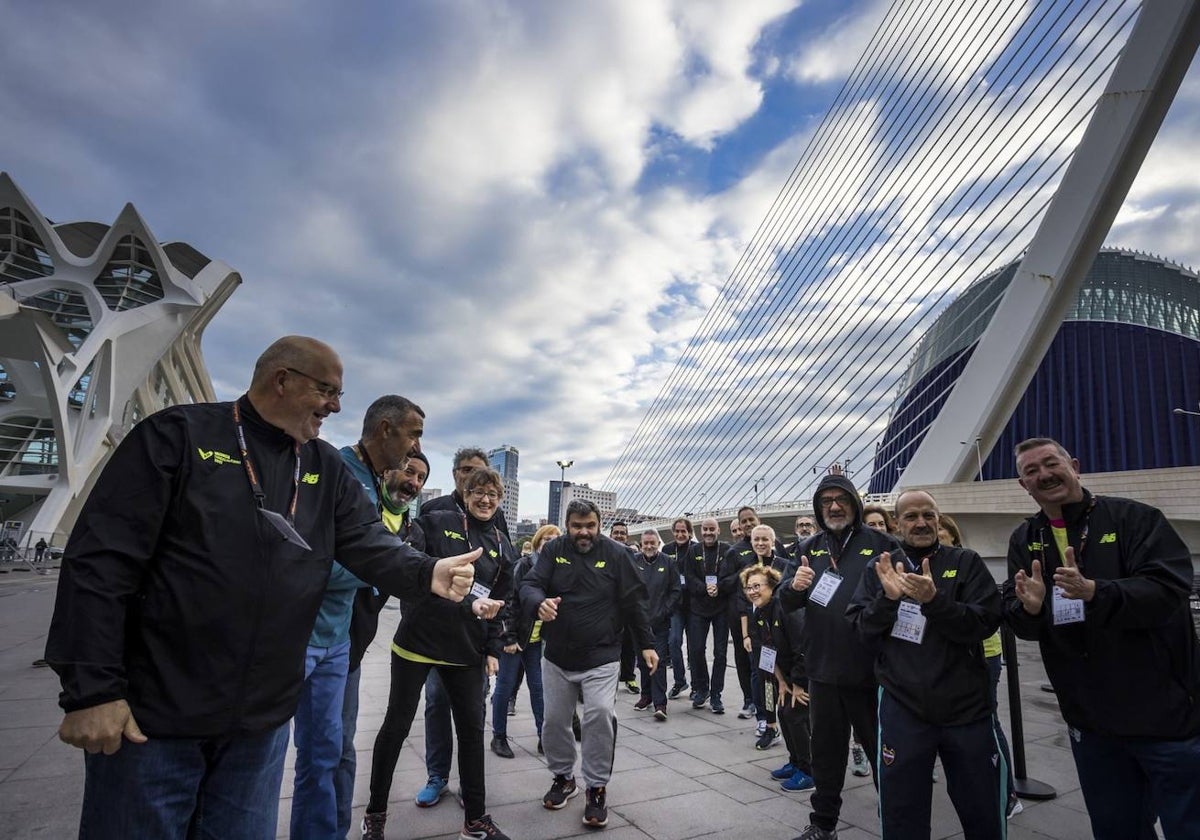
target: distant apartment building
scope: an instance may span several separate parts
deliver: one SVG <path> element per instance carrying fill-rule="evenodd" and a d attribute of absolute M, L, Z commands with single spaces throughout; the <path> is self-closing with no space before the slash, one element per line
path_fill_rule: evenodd
<path fill-rule="evenodd" d="M 613 519 L 616 508 L 616 492 L 590 488 L 587 484 L 569 484 L 561 491 L 561 506 L 563 510 L 574 500 L 582 500 L 594 503 L 600 511 L 602 523 L 607 523 Z M 565 528 L 565 521 L 560 518 L 559 523 L 561 527 Z"/>
<path fill-rule="evenodd" d="M 503 510 L 508 523 L 518 522 L 519 484 L 518 475 L 519 451 L 511 445 L 503 445 L 487 452 L 489 464 L 501 475 L 504 489 Z"/>

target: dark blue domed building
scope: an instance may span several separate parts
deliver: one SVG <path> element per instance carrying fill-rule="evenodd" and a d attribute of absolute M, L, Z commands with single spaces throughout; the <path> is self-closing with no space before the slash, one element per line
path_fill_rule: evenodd
<path fill-rule="evenodd" d="M 1026 438 L 1045 435 L 1062 441 L 1088 473 L 1200 465 L 1200 418 L 1173 415 L 1176 406 L 1194 410 L 1200 400 L 1200 279 L 1193 271 L 1146 254 L 1106 248 L 1098 254 L 1079 293 L 1025 393 L 982 468 L 983 479 L 1016 478 L 1013 446 Z M 887 493 L 919 446 L 973 352 L 1019 265 L 1014 263 L 975 282 L 944 310 L 919 344 L 903 378 L 889 424 L 877 449 L 869 492 Z"/>

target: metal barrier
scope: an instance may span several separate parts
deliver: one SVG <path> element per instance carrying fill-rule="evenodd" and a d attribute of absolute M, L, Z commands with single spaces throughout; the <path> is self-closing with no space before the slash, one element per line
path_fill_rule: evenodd
<path fill-rule="evenodd" d="M 1018 661 L 1015 636 L 1006 624 L 1001 627 L 1002 650 L 1007 674 L 1007 684 L 1010 714 L 1010 727 L 1009 734 L 1013 757 L 1013 771 L 1015 792 L 1020 798 L 1035 800 L 1048 800 L 1057 797 L 1057 792 L 1053 787 L 1043 782 L 1028 778 L 1025 753 Z"/>

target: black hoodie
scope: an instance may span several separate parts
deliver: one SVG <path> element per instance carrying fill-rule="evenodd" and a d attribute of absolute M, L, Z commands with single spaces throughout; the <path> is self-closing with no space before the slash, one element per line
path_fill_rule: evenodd
<path fill-rule="evenodd" d="M 827 474 L 819 484 L 813 498 L 815 517 L 820 531 L 797 547 L 797 557 L 806 556 L 814 574 L 813 585 L 799 593 L 790 587 L 800 559 L 792 560 L 777 593 L 786 611 L 806 606 L 805 664 L 810 678 L 818 682 L 849 686 L 868 687 L 875 685 L 874 652 L 865 645 L 846 616 L 846 611 L 862 577 L 864 569 L 884 552 L 892 552 L 893 562 L 904 557 L 899 544 L 892 536 L 862 526 L 862 508 L 857 489 L 845 476 Z M 820 495 L 828 489 L 843 490 L 852 501 L 853 513 L 852 522 L 838 535 L 828 531 L 819 502 Z M 827 571 L 842 577 L 842 581 L 824 606 L 809 597 Z"/>

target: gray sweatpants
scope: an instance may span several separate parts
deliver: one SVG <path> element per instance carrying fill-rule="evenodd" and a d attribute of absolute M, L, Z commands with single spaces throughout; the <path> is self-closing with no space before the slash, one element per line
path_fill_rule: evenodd
<path fill-rule="evenodd" d="M 619 669 L 619 662 L 613 662 L 585 671 L 565 671 L 547 660 L 543 660 L 542 674 L 545 711 L 542 738 L 548 769 L 556 776 L 572 777 L 576 756 L 576 747 L 571 725 L 572 717 L 581 694 L 583 705 L 582 713 L 581 770 L 586 787 L 605 786 L 611 777 L 616 737 L 616 719 L 614 708 Z"/>

